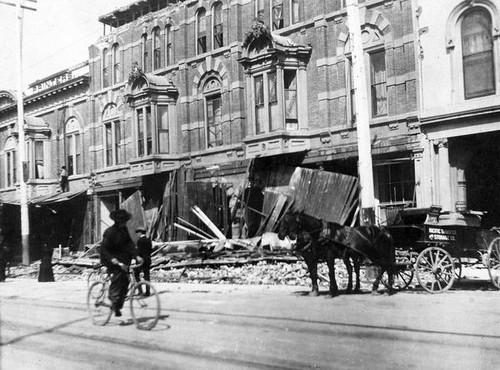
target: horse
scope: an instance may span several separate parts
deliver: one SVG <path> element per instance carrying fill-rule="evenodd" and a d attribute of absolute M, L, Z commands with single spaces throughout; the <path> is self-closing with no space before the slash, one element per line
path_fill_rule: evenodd
<path fill-rule="evenodd" d="M 336 242 L 346 246 L 353 251 L 367 258 L 373 265 L 378 267 L 378 273 L 372 286 L 372 294 L 378 294 L 378 287 L 384 273 L 387 272 L 388 276 L 388 285 L 389 293 L 392 293 L 395 260 L 395 251 L 393 239 L 391 235 L 385 228 L 381 228 L 373 225 L 366 226 L 350 227 L 344 226 L 334 223 L 329 223 L 329 237 Z"/>
<path fill-rule="evenodd" d="M 305 259 L 312 285 L 312 290 L 310 294 L 313 296 L 319 295 L 317 280 L 318 276 L 317 271 L 318 262 L 321 260 L 326 262 L 328 266 L 330 283 L 329 292 L 332 297 L 338 295 L 338 288 L 335 276 L 335 259 L 342 258 L 346 267 L 348 274 L 348 284 L 346 292 L 352 292 L 352 280 L 353 268 L 351 262 L 351 258 L 353 258 L 355 272 L 357 276 L 355 290 L 360 291 L 359 272 L 359 268 L 362 256 L 357 253 L 351 251 L 345 245 L 336 242 L 330 238 L 323 236 L 324 226 L 323 222 L 316 218 L 300 213 L 287 212 L 282 218 L 279 224 L 278 236 L 282 241 L 287 234 L 291 239 L 297 240 L 293 250 Z"/>
<path fill-rule="evenodd" d="M 307 265 L 312 283 L 312 290 L 311 295 L 318 295 L 317 276 L 317 264 L 320 259 L 326 260 L 329 269 L 330 287 L 330 293 L 333 297 L 339 293 L 335 278 L 335 258 L 343 258 L 349 277 L 347 292 L 352 291 L 352 271 L 351 258 L 353 262 L 356 275 L 356 291 L 360 291 L 359 274 L 359 266 L 366 257 L 375 265 L 379 267 L 379 272 L 372 286 L 372 294 L 377 294 L 379 284 L 384 272 L 388 272 L 389 280 L 389 291 L 392 292 L 393 274 L 393 268 L 395 261 L 395 255 L 393 239 L 386 229 L 373 226 L 347 227 L 331 222 L 324 223 L 320 220 L 302 213 L 293 213 L 289 212 L 281 219 L 278 235 L 281 239 L 287 235 L 292 239 L 297 239 L 295 251 L 304 258 Z"/>

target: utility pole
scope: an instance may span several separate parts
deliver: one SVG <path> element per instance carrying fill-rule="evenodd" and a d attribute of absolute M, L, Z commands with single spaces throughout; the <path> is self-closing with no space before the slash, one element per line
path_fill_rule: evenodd
<path fill-rule="evenodd" d="M 26 265 L 30 264 L 29 249 L 29 217 L 27 197 L 27 184 L 26 186 L 27 175 L 25 172 L 27 169 L 25 157 L 25 148 L 24 113 L 23 84 L 23 72 L 22 43 L 23 19 L 24 9 L 35 11 L 37 9 L 25 5 L 25 0 L 16 0 L 15 4 L 4 0 L 0 0 L 0 3 L 16 7 L 17 29 L 17 51 L 16 55 L 18 68 L 17 85 L 17 121 L 19 134 L 18 141 L 18 158 L 20 178 L 20 202 L 21 224 L 22 263 Z M 36 3 L 36 0 L 26 0 L 32 3 Z"/>
<path fill-rule="evenodd" d="M 373 225 L 375 222 L 375 203 L 373 173 L 371 150 L 370 121 L 368 98 L 368 89 L 366 79 L 367 78 L 364 60 L 364 56 L 361 35 L 361 27 L 358 0 L 347 0 L 347 8 L 349 35 L 352 57 L 353 79 L 353 83 L 355 90 L 354 96 L 356 109 L 356 120 L 358 144 L 359 168 L 361 199 L 361 208 L 360 217 L 362 225 Z"/>

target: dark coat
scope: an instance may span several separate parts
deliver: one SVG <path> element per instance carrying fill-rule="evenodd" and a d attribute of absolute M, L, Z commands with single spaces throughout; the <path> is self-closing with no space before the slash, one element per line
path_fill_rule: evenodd
<path fill-rule="evenodd" d="M 101 263 L 110 268 L 115 268 L 111 261 L 113 258 L 117 258 L 119 262 L 130 265 L 131 260 L 136 254 L 134 244 L 127 229 L 126 225 L 119 225 L 115 224 L 104 231 L 100 251 Z"/>
<path fill-rule="evenodd" d="M 53 249 L 51 245 L 44 243 L 42 247 L 41 253 L 42 253 L 40 266 L 38 280 L 40 282 L 53 282 L 55 281 L 53 272 L 52 267 L 52 259 Z"/>
<path fill-rule="evenodd" d="M 151 262 L 152 244 L 151 240 L 144 235 L 142 235 L 137 241 L 137 254 L 143 258 L 145 262 Z"/>

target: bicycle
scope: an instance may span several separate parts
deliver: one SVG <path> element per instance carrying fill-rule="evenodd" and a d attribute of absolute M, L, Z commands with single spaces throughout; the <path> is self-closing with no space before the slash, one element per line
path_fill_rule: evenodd
<path fill-rule="evenodd" d="M 151 330 L 158 322 L 160 315 L 160 300 L 157 292 L 153 285 L 149 282 L 144 280 L 136 281 L 133 270 L 141 266 L 143 263 L 130 265 L 128 272 L 130 277 L 130 281 L 127 294 L 125 301 L 129 300 L 131 313 L 132 318 L 137 328 L 143 330 Z M 111 304 L 109 297 L 110 276 L 106 274 L 103 279 L 93 282 L 88 289 L 87 298 L 87 306 L 89 314 L 93 324 L 99 326 L 104 326 L 110 321 L 112 314 Z M 143 294 L 149 291 L 149 295 Z"/>
<path fill-rule="evenodd" d="M 93 266 L 93 270 L 91 271 L 87 277 L 87 288 L 89 288 L 94 282 L 103 281 L 107 278 L 107 268 L 101 264 L 97 264 Z"/>

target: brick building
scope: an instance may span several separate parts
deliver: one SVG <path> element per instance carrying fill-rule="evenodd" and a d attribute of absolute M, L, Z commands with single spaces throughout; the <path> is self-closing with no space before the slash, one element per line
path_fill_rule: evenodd
<path fill-rule="evenodd" d="M 217 224 L 226 231 L 229 227 L 228 206 L 240 194 L 255 189 L 247 200 L 258 208 L 262 188 L 286 185 L 295 165 L 357 175 L 357 144 L 353 97 L 355 93 L 351 79 L 351 56 L 347 12 L 344 0 L 281 0 L 193 1 L 151 0 L 138 1 L 100 17 L 106 31 L 89 49 L 87 91 L 83 99 L 88 109 L 81 116 L 82 179 L 91 177 L 93 182 L 88 191 L 89 206 L 93 218 L 87 222 L 95 234 L 84 240 L 95 241 L 109 222 L 108 212 L 134 197 L 138 197 L 146 221 L 167 208 L 166 196 L 174 191 L 179 195 L 175 208 L 169 203 L 170 217 L 163 220 L 170 224 L 175 214 L 186 216 L 194 201 L 205 202 Z M 412 2 L 408 0 L 360 0 L 360 9 L 373 143 L 372 147 L 378 215 L 383 223 L 388 208 L 402 205 L 415 206 L 426 199 L 421 185 L 425 176 L 425 164 L 418 115 L 419 87 L 418 82 L 416 20 Z M 52 163 L 69 161 L 57 151 L 56 140 L 51 139 Z M 66 132 L 50 118 L 53 132 L 66 138 Z M 70 174 L 70 187 L 76 188 L 79 175 Z M 161 236 L 169 239 L 173 234 L 166 233 Z"/>

